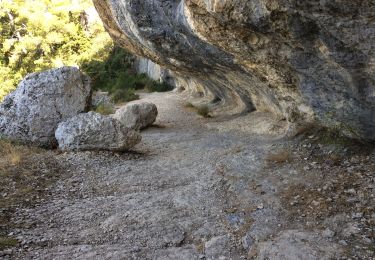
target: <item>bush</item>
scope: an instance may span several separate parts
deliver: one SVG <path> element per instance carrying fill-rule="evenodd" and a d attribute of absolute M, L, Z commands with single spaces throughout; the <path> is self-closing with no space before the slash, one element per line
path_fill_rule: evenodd
<path fill-rule="evenodd" d="M 133 89 L 116 89 L 111 96 L 112 100 L 116 103 L 122 103 L 131 101 L 139 99 L 139 95 L 135 93 L 135 90 Z"/>
<path fill-rule="evenodd" d="M 212 117 L 209 114 L 210 111 L 208 106 L 206 105 L 201 105 L 203 106 L 199 106 L 197 109 L 197 113 L 202 116 L 206 118 Z"/>
<path fill-rule="evenodd" d="M 65 65 L 78 66 L 93 79 L 93 89 L 107 91 L 118 102 L 122 102 L 137 99 L 136 90 L 145 89 L 149 91 L 167 91 L 172 89 L 166 84 L 154 81 L 149 78 L 144 74 L 138 75 L 132 68 L 134 57 L 125 50 L 114 45 L 111 39 L 104 29 L 102 24 L 99 20 L 88 28 L 86 24 L 81 21 L 85 14 L 84 10 L 93 5 L 90 0 L 81 0 L 78 5 L 72 5 L 70 0 L 64 0 L 54 1 L 50 0 L 36 1 L 12 0 L 14 1 L 0 1 L 0 83 L 0 101 L 11 91 L 15 89 L 17 84 L 26 74 Z"/>
<path fill-rule="evenodd" d="M 134 57 L 125 50 L 115 45 L 105 60 L 92 60 L 83 63 L 81 68 L 85 72 L 92 78 L 94 85 L 94 89 L 109 92 L 110 95 L 115 103 L 132 101 L 140 98 L 134 91 L 141 90 L 146 90 L 152 92 L 160 92 L 169 91 L 174 88 L 165 83 L 161 83 L 151 79 L 145 74 L 138 74 L 133 70 L 132 65 L 134 61 Z"/>
<path fill-rule="evenodd" d="M 166 83 L 162 82 L 153 81 L 153 83 L 152 84 L 147 86 L 147 90 L 151 92 L 165 92 L 173 90 L 173 87 L 170 85 Z"/>
<path fill-rule="evenodd" d="M 14 90 L 19 81 L 27 74 L 35 72 L 65 65 L 77 66 L 81 65 L 82 61 L 100 57 L 107 47 L 111 45 L 111 40 L 108 34 L 104 30 L 102 25 L 99 20 L 89 28 L 82 22 L 87 16 L 83 11 L 92 5 L 91 1 L 87 0 L 82 0 L 79 5 L 72 5 L 70 0 L 63 0 L 55 1 L 49 0 L 37 1 L 12 0 L 14 1 L 0 1 L 0 80 L 2 83 L 0 87 L 0 102 L 10 91 Z"/>

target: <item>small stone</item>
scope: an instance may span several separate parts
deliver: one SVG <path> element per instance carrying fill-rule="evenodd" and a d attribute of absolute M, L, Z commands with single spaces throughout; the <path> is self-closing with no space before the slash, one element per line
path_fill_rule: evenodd
<path fill-rule="evenodd" d="M 335 233 L 335 232 L 329 229 L 325 229 L 322 234 L 324 236 L 322 237 L 330 238 L 334 237 Z"/>
<path fill-rule="evenodd" d="M 345 237 L 349 237 L 356 234 L 360 233 L 361 230 L 356 223 L 348 223 L 346 228 L 342 231 L 343 236 Z"/>
<path fill-rule="evenodd" d="M 11 255 L 13 251 L 10 249 L 5 249 L 7 250 L 0 251 L 0 256 L 7 256 Z"/>
<path fill-rule="evenodd" d="M 363 217 L 363 213 L 359 212 L 360 213 L 353 213 L 352 216 L 353 219 L 359 219 Z"/>
<path fill-rule="evenodd" d="M 356 194 L 356 190 L 352 188 L 347 190 L 346 190 L 343 192 L 350 194 Z"/>
<path fill-rule="evenodd" d="M 244 249 L 246 250 L 250 250 L 254 242 L 252 238 L 248 233 L 247 235 L 242 238 L 242 244 Z"/>

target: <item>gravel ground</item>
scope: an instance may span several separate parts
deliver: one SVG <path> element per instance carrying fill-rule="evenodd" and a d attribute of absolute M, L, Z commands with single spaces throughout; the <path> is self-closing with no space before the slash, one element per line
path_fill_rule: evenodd
<path fill-rule="evenodd" d="M 62 153 L 54 152 L 54 157 L 62 166 L 63 172 L 57 181 L 53 183 L 43 201 L 32 206 L 21 206 L 16 209 L 11 220 L 12 224 L 7 232 L 19 241 L 20 246 L 0 252 L 4 258 L 43 259 L 282 259 L 374 259 L 374 242 L 375 206 L 374 193 L 374 152 L 370 146 L 359 150 L 321 142 L 319 133 L 300 136 L 289 141 L 281 137 L 283 122 L 275 122 L 266 114 L 256 112 L 237 118 L 201 118 L 192 109 L 186 108 L 183 96 L 173 93 L 156 93 L 144 95 L 145 100 L 155 103 L 159 110 L 159 116 L 155 126 L 142 132 L 143 140 L 133 151 L 126 153 L 92 152 Z"/>

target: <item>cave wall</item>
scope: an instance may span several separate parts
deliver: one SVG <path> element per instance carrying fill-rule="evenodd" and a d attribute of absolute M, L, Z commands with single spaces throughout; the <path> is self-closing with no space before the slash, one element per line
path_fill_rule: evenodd
<path fill-rule="evenodd" d="M 223 113 L 233 114 L 256 110 L 272 112 L 278 118 L 287 120 L 292 125 L 312 123 L 337 129 L 350 136 L 367 139 L 375 141 L 375 0 L 247 0 L 94 0 L 95 5 L 108 31 L 116 42 L 135 54 L 149 59 L 172 71 L 178 80 L 177 84 L 208 97 L 214 109 Z"/>

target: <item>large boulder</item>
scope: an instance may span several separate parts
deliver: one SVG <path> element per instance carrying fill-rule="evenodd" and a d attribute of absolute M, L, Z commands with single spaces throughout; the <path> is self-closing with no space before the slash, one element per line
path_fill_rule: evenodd
<path fill-rule="evenodd" d="M 54 147 L 57 143 L 54 134 L 57 127 L 60 122 L 77 114 L 88 110 L 90 104 L 91 86 L 90 79 L 74 67 L 63 67 L 59 68 L 37 73 L 27 75 L 18 86 L 16 90 L 7 96 L 2 104 L 0 104 L 0 136 L 13 140 L 45 147 Z"/>
<path fill-rule="evenodd" d="M 59 124 L 55 134 L 59 144 L 59 148 L 64 151 L 75 150 L 98 150 L 121 151 L 126 151 L 133 147 L 142 140 L 140 134 L 133 130 L 126 127 L 118 121 L 116 119 L 93 112 L 86 113 L 80 114 L 65 121 Z"/>
<path fill-rule="evenodd" d="M 155 104 L 146 102 L 140 103 L 132 103 L 125 106 L 117 110 L 113 117 L 129 128 L 137 130 L 143 129 L 153 124 L 157 118 L 158 112 L 157 108 Z"/>

